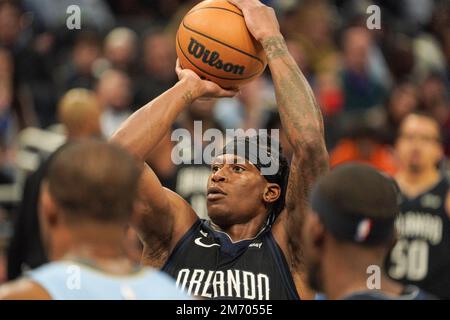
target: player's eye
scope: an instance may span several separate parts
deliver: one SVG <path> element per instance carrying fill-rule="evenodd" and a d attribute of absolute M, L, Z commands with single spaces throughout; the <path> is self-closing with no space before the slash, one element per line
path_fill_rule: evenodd
<path fill-rule="evenodd" d="M 245 171 L 245 169 L 239 166 L 233 166 L 233 172 L 239 173 L 243 173 L 241 172 Z"/>
<path fill-rule="evenodd" d="M 214 165 L 211 167 L 211 171 L 214 173 L 218 171 L 219 170 L 219 166 L 218 165 Z"/>

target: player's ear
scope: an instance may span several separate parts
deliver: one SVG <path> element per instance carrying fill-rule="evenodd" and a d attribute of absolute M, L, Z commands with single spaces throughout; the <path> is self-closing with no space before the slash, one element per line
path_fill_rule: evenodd
<path fill-rule="evenodd" d="M 263 198 L 266 203 L 272 203 L 279 199 L 279 198 L 281 195 L 281 188 L 278 184 L 274 183 L 267 183 L 267 184 L 264 191 Z"/>
<path fill-rule="evenodd" d="M 39 217 L 41 224 L 47 225 L 51 227 L 57 224 L 59 218 L 57 206 L 54 200 L 49 191 L 48 182 L 44 181 L 41 186 L 40 192 L 39 211 Z"/>
<path fill-rule="evenodd" d="M 311 240 L 312 244 L 314 248 L 319 250 L 322 249 L 325 241 L 326 234 L 326 230 L 324 226 L 320 220 L 317 214 L 313 214 L 311 218 L 310 228 L 311 228 L 310 234 L 312 239 Z"/>

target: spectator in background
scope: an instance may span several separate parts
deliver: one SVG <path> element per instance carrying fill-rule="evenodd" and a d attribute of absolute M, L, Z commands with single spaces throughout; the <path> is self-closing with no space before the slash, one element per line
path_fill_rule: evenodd
<path fill-rule="evenodd" d="M 101 54 L 101 47 L 100 40 L 96 34 L 91 32 L 81 32 L 76 38 L 70 55 L 70 59 L 68 63 L 62 65 L 59 75 L 60 82 L 62 86 L 60 89 L 63 93 L 73 88 L 79 88 L 94 89 L 96 81 L 94 74 L 94 64 Z"/>
<path fill-rule="evenodd" d="M 267 120 L 270 112 L 275 107 L 275 98 L 272 83 L 263 76 L 261 76 L 240 87 L 240 92 L 236 97 L 232 98 L 220 99 L 214 111 L 214 116 L 223 128 L 230 129 L 240 128 L 247 129 L 252 128 L 257 129 L 262 128 L 264 124 Z"/>
<path fill-rule="evenodd" d="M 132 99 L 131 86 L 131 81 L 128 75 L 120 70 L 111 69 L 106 71 L 101 75 L 97 85 L 96 90 L 101 110 L 101 126 L 104 137 L 110 137 L 126 119 L 130 116 L 132 112 L 130 108 Z"/>
<path fill-rule="evenodd" d="M 286 21 L 281 20 L 282 26 L 289 38 L 296 39 L 300 44 L 303 49 L 307 59 L 310 63 L 313 72 L 316 73 L 336 68 L 339 64 L 339 55 L 333 39 L 333 33 L 337 24 L 336 17 L 328 1 L 321 0 L 317 1 L 307 0 L 296 6 L 290 12 Z"/>
<path fill-rule="evenodd" d="M 386 145 L 381 132 L 372 127 L 369 121 L 361 117 L 355 117 L 352 123 L 348 123 L 347 131 L 339 141 L 334 149 L 330 153 L 330 166 L 334 167 L 340 164 L 348 162 L 358 162 L 368 164 L 390 175 L 394 175 L 396 171 L 396 163 L 390 147 Z"/>
<path fill-rule="evenodd" d="M 20 276 L 22 272 L 28 269 L 33 269 L 48 261 L 44 250 L 40 235 L 37 210 L 40 191 L 40 185 L 52 155 L 50 155 L 50 158 L 44 161 L 35 172 L 29 175 L 26 180 L 24 186 L 22 200 L 21 204 L 16 214 L 13 228 L 14 232 L 10 242 L 8 254 L 8 279 L 14 279 Z M 65 129 L 68 141 L 89 137 L 101 137 L 100 124 L 100 107 L 98 103 L 97 98 L 93 92 L 85 89 L 72 89 L 65 94 L 60 101 L 58 108 L 59 118 Z"/>
<path fill-rule="evenodd" d="M 142 49 L 142 72 L 138 77 L 136 83 L 136 93 L 134 101 L 135 108 L 140 107 L 155 98 L 176 83 L 176 75 L 174 71 L 176 58 L 175 47 L 173 39 L 161 31 L 157 30 L 146 34 L 143 40 Z"/>
<path fill-rule="evenodd" d="M 449 106 L 448 102 L 450 93 L 447 90 L 443 77 L 436 73 L 428 76 L 421 85 L 421 90 L 420 95 L 423 109 L 435 115 L 437 120 L 438 118 L 441 122 L 441 126 L 445 123 L 448 117 L 448 113 L 445 113 Z"/>
<path fill-rule="evenodd" d="M 133 75 L 136 71 L 133 65 L 137 54 L 137 34 L 132 30 L 125 27 L 118 27 L 109 32 L 104 41 L 104 55 L 110 65 L 109 67 L 117 69 L 129 74 L 129 75 Z"/>
<path fill-rule="evenodd" d="M 339 124 L 339 118 L 341 114 L 344 102 L 344 94 L 341 85 L 338 73 L 330 70 L 322 72 L 316 75 L 314 85 L 314 89 L 318 102 L 321 107 L 324 119 L 324 124 L 327 129 L 325 132 L 325 136 L 327 147 L 329 150 L 335 146 L 341 134 Z"/>
<path fill-rule="evenodd" d="M 25 37 L 27 22 L 24 15 L 24 11 L 19 1 L 3 0 L 0 3 L 0 47 L 3 47 L 9 51 L 12 59 L 13 71 L 13 102 L 12 106 L 18 116 L 18 124 L 20 128 L 31 125 L 36 125 L 44 127 L 54 122 L 54 108 L 56 96 L 51 71 L 52 65 L 46 56 L 39 53 L 34 46 L 33 39 L 28 39 Z"/>
<path fill-rule="evenodd" d="M 372 113 L 371 121 L 375 127 L 379 128 L 385 138 L 385 142 L 393 146 L 397 135 L 398 127 L 405 117 L 412 112 L 418 110 L 420 103 L 418 88 L 416 85 L 409 81 L 405 81 L 397 84 L 391 91 L 383 107 Z"/>
<path fill-rule="evenodd" d="M 383 87 L 374 79 L 368 71 L 368 63 L 369 51 L 372 45 L 372 39 L 369 31 L 361 27 L 352 27 L 344 31 L 342 38 L 343 57 L 344 67 L 342 71 L 342 83 L 344 94 L 344 112 L 349 113 L 356 112 L 362 114 L 370 108 L 380 104 L 383 101 L 385 94 Z"/>
<path fill-rule="evenodd" d="M 99 118 L 100 120 L 101 110 L 94 92 L 86 89 L 77 88 L 69 91 L 63 96 L 60 102 L 58 110 L 58 117 L 61 124 L 62 122 L 68 140 L 90 137 L 102 137 Z"/>

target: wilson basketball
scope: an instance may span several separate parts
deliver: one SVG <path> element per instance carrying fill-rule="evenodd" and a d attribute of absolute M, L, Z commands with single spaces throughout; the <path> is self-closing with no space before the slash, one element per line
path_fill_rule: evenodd
<path fill-rule="evenodd" d="M 264 70 L 266 66 L 266 57 L 260 44 L 252 37 L 247 28 L 241 10 L 225 0 L 206 0 L 193 7 L 182 20 L 177 33 L 176 42 L 176 48 L 181 67 L 193 70 L 201 77 L 212 81 L 225 88 L 236 87 L 246 83 L 259 76 Z"/>

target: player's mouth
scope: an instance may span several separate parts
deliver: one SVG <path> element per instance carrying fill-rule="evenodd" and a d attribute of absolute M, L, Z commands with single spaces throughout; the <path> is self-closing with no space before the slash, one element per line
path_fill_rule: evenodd
<path fill-rule="evenodd" d="M 226 194 L 223 190 L 218 187 L 209 187 L 207 191 L 207 199 L 208 201 L 212 201 L 217 200 L 226 196 Z"/>

